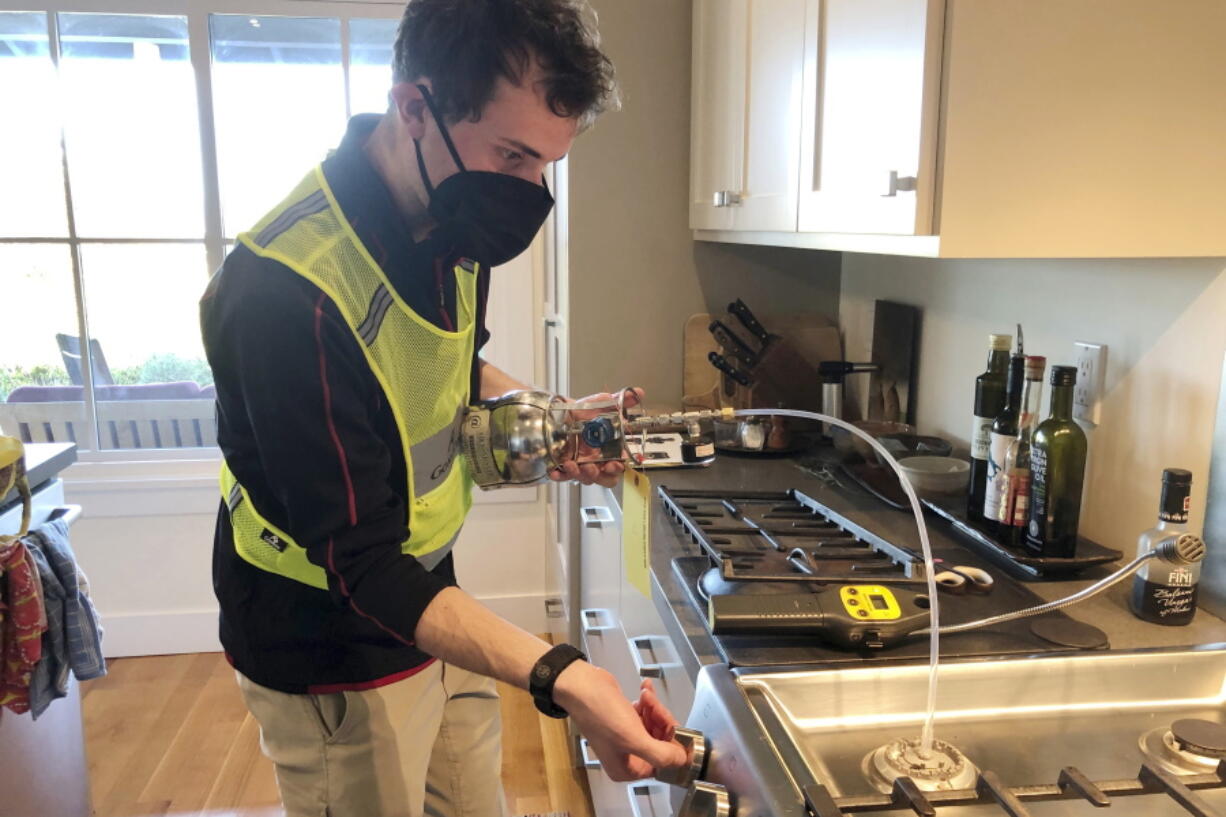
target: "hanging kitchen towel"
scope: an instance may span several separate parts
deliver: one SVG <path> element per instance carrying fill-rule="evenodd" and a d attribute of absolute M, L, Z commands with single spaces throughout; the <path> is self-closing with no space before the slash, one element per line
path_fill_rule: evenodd
<path fill-rule="evenodd" d="M 43 638 L 43 654 L 34 671 L 31 682 L 30 705 L 33 716 L 37 718 L 53 700 L 67 695 L 70 671 L 81 681 L 106 675 L 106 666 L 101 644 L 102 632 L 96 611 L 79 579 L 80 572 L 68 540 L 68 524 L 62 520 L 56 520 L 41 527 L 27 536 L 25 542 L 38 566 L 45 602 L 47 630 Z"/>
<path fill-rule="evenodd" d="M 46 618 L 37 570 L 22 540 L 11 536 L 0 536 L 0 707 L 6 707 L 18 715 L 29 710 L 29 690 L 33 671 L 41 655 L 41 638 L 46 628 Z"/>

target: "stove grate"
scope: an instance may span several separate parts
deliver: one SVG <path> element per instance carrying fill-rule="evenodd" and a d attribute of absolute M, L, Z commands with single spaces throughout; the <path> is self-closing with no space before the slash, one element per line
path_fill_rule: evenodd
<path fill-rule="evenodd" d="M 1008 817 L 1032 817 L 1026 802 L 1082 799 L 1097 807 L 1110 807 L 1113 797 L 1166 794 L 1193 817 L 1226 817 L 1222 812 L 1205 802 L 1195 791 L 1203 789 L 1226 788 L 1226 760 L 1222 760 L 1213 773 L 1176 775 L 1147 762 L 1143 763 L 1136 777 L 1094 782 L 1074 767 L 1063 768 L 1055 785 L 1006 786 L 995 772 L 981 771 L 976 787 L 938 791 L 921 791 L 909 777 L 896 778 L 892 793 L 834 797 L 824 785 L 813 784 L 803 787 L 806 804 L 813 817 L 840 817 L 907 807 L 919 817 L 939 817 L 938 806 L 997 805 Z"/>

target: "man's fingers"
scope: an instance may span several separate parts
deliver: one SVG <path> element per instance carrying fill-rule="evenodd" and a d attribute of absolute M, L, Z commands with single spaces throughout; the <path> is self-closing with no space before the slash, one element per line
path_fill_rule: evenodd
<path fill-rule="evenodd" d="M 683 766 L 688 760 L 688 753 L 679 743 L 672 741 L 664 741 L 649 737 L 634 748 L 634 754 L 646 761 L 654 769 Z"/>

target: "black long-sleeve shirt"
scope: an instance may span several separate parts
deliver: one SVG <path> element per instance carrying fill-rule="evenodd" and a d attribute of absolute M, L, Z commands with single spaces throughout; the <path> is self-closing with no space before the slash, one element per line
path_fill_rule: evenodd
<path fill-rule="evenodd" d="M 226 259 L 200 301 L 205 350 L 217 384 L 218 441 L 228 465 L 260 513 L 307 549 L 308 559 L 326 569 L 327 592 L 257 568 L 237 555 L 226 503 L 220 503 L 214 542 L 213 579 L 221 610 L 220 637 L 232 665 L 257 683 L 286 692 L 317 692 L 369 688 L 409 676 L 431 660 L 412 643 L 417 622 L 434 595 L 456 581 L 451 555 L 430 571 L 399 548 L 407 536 L 406 463 L 393 414 L 353 334 L 332 301 L 314 284 L 276 261 L 261 258 L 240 244 Z M 323 163 L 323 171 L 343 212 L 401 297 L 421 316 L 447 329 L 455 313 L 455 276 L 442 274 L 456 259 L 436 256 L 437 248 L 414 243 L 386 187 L 362 149 L 379 116 L 354 116 L 339 148 Z M 489 338 L 484 324 L 489 272 L 482 270 L 478 282 L 477 348 Z M 478 394 L 479 370 L 475 354 L 471 372 L 473 396 Z"/>

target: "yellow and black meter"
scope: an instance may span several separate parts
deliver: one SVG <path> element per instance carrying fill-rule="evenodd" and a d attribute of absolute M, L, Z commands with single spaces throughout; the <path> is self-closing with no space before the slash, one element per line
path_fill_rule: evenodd
<path fill-rule="evenodd" d="M 913 591 L 876 584 L 830 585 L 821 592 L 765 595 L 714 595 L 708 601 L 708 623 L 714 634 L 765 633 L 818 636 L 822 640 L 843 647 L 876 649 L 892 646 L 928 624 L 928 596 Z"/>

